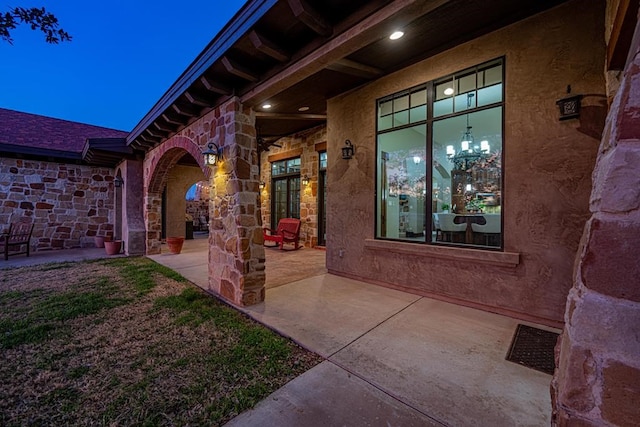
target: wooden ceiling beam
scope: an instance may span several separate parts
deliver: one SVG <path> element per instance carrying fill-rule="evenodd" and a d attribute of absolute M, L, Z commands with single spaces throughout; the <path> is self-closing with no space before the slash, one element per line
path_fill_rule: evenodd
<path fill-rule="evenodd" d="M 291 58 L 285 51 L 275 44 L 253 30 L 249 34 L 249 38 L 255 48 L 259 51 L 280 62 L 286 62 Z"/>
<path fill-rule="evenodd" d="M 345 74 L 371 79 L 381 76 L 384 73 L 381 69 L 363 64 L 358 62 L 343 58 L 327 66 L 327 69 Z"/>
<path fill-rule="evenodd" d="M 248 81 L 253 82 L 257 82 L 259 78 L 246 68 L 240 65 L 225 55 L 222 59 L 222 63 L 225 68 L 229 73 Z"/>
<path fill-rule="evenodd" d="M 332 39 L 304 57 L 297 60 L 295 64 L 265 79 L 241 95 L 241 103 L 255 104 L 273 96 L 313 75 L 323 69 L 329 64 L 336 62 L 379 40 L 381 36 L 381 31 L 389 29 L 388 21 L 392 18 L 394 22 L 413 21 L 416 17 L 425 15 L 448 3 L 453 0 L 432 0 L 428 1 L 412 0 L 397 0 L 390 3 L 362 19 L 357 25 L 338 34 Z"/>
<path fill-rule="evenodd" d="M 145 145 L 149 147 L 152 147 L 161 142 L 160 138 L 153 137 L 149 135 L 142 133 L 137 140 L 138 144 Z M 141 138 L 144 141 L 140 141 Z"/>
<path fill-rule="evenodd" d="M 317 12 L 307 3 L 303 0 L 288 0 L 288 3 L 295 17 L 316 33 L 322 36 L 327 37 L 331 35 L 333 31 L 332 26 Z"/>
<path fill-rule="evenodd" d="M 192 104 L 202 107 L 211 107 L 211 103 L 207 101 L 188 91 L 187 90 L 184 94 L 185 98 Z"/>
<path fill-rule="evenodd" d="M 153 138 L 155 138 L 161 140 L 166 136 L 161 134 L 157 132 L 156 132 L 150 128 L 148 128 L 144 130 L 147 134 Z"/>
<path fill-rule="evenodd" d="M 256 111 L 255 114 L 255 118 L 260 118 L 278 120 L 311 120 L 324 121 L 328 118 L 326 115 L 318 114 L 296 114 L 276 113 Z"/>
<path fill-rule="evenodd" d="M 170 128 L 166 127 L 161 124 L 158 123 L 158 121 L 156 121 L 152 123 L 154 127 L 161 132 L 168 134 L 175 132 L 175 129 Z"/>
<path fill-rule="evenodd" d="M 180 127 L 186 125 L 187 121 L 178 119 L 179 118 L 172 117 L 165 113 L 161 114 L 162 119 L 168 124 L 178 127 Z"/>
<path fill-rule="evenodd" d="M 629 52 L 637 22 L 637 15 L 640 1 L 636 0 L 620 0 L 613 25 L 609 42 L 607 48 L 607 70 L 623 70 L 628 60 Z"/>
<path fill-rule="evenodd" d="M 232 94 L 232 90 L 224 85 L 213 81 L 204 76 L 201 76 L 200 80 L 204 87 L 209 91 L 221 95 L 228 96 Z"/>
<path fill-rule="evenodd" d="M 180 106 L 180 105 L 174 103 L 171 107 L 177 113 L 183 116 L 190 117 L 195 117 L 198 115 L 198 111 L 195 109 L 191 107 Z"/>

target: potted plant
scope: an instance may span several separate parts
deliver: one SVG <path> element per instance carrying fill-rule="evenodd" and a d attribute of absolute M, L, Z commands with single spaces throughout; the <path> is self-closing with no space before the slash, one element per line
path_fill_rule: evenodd
<path fill-rule="evenodd" d="M 98 248 L 104 248 L 105 236 L 102 236 L 96 235 L 94 238 L 95 247 Z"/>
<path fill-rule="evenodd" d="M 166 237 L 166 242 L 171 253 L 175 254 L 179 254 L 181 251 L 185 238 L 183 237 Z"/>
<path fill-rule="evenodd" d="M 448 213 L 449 211 L 449 204 L 445 203 L 444 202 L 441 206 L 441 209 L 443 213 Z"/>
<path fill-rule="evenodd" d="M 105 252 L 109 255 L 114 255 L 119 254 L 122 250 L 122 240 L 105 240 L 104 242 Z"/>

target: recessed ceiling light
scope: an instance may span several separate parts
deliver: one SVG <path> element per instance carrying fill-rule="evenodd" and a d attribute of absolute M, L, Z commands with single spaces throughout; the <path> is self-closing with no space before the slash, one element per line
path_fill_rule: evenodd
<path fill-rule="evenodd" d="M 449 87 L 444 90 L 444 94 L 448 96 L 453 94 L 454 93 L 454 89 Z"/>
<path fill-rule="evenodd" d="M 400 38 L 404 35 L 404 32 L 400 31 L 395 31 L 388 37 L 392 40 L 396 40 Z"/>
<path fill-rule="evenodd" d="M 263 110 L 264 109 L 268 109 L 272 108 L 272 105 L 268 103 L 266 103 L 262 105 Z"/>
<path fill-rule="evenodd" d="M 302 106 L 298 108 L 298 111 L 302 112 L 307 111 L 311 108 L 307 106 Z"/>

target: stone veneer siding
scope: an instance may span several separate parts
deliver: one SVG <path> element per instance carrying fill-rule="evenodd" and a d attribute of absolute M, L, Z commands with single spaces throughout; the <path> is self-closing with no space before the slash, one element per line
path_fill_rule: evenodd
<path fill-rule="evenodd" d="M 249 305 L 263 301 L 265 296 L 265 257 L 263 243 L 259 196 L 259 172 L 255 122 L 255 117 L 252 111 L 244 109 L 237 100 L 232 100 L 216 109 L 219 114 L 215 124 L 215 134 L 211 136 L 212 141 L 224 149 L 223 161 L 213 168 L 213 180 L 210 195 L 211 199 L 210 220 L 209 281 L 211 290 L 236 304 Z"/>
<path fill-rule="evenodd" d="M 148 190 L 145 211 L 148 233 L 147 247 L 148 253 L 160 253 L 161 193 L 169 178 L 169 171 L 187 151 L 211 177 L 206 181 L 210 184 L 209 229 L 209 290 L 238 305 L 249 305 L 264 301 L 265 265 L 259 198 L 259 172 L 256 135 L 254 124 L 256 119 L 251 110 L 245 110 L 235 97 L 204 115 L 147 154 L 144 162 L 145 186 Z M 208 142 L 214 142 L 224 150 L 223 158 L 218 165 L 210 169 L 203 166 L 201 153 Z"/>
<path fill-rule="evenodd" d="M 640 285 L 640 262 L 636 251 L 640 240 L 640 104 L 640 39 L 634 38 L 629 64 L 626 69 L 610 109 L 593 176 L 593 188 L 590 201 L 591 216 L 584 230 L 575 268 L 574 283 L 567 300 L 564 329 L 556 349 L 556 371 L 552 382 L 553 426 L 637 426 L 640 421 Z M 636 25 L 635 35 L 640 34 L 640 26 Z"/>
<path fill-rule="evenodd" d="M 281 138 L 276 143 L 282 147 L 270 146 L 269 151 L 261 153 L 261 169 L 260 180 L 265 182 L 266 186 L 261 192 L 262 222 L 267 227 L 271 227 L 271 192 L 272 188 L 270 156 L 276 156 L 302 149 L 301 160 L 301 178 L 306 175 L 309 177 L 309 182 L 306 186 L 301 183 L 300 211 L 301 227 L 300 233 L 301 243 L 308 247 L 316 247 L 318 242 L 318 198 L 319 154 L 316 150 L 316 145 L 326 141 L 326 126 L 323 125 L 288 137 Z"/>
<path fill-rule="evenodd" d="M 9 223 L 21 220 L 34 223 L 31 247 L 36 250 L 64 249 L 94 246 L 93 235 L 112 236 L 114 229 L 114 190 L 112 169 L 29 160 L 2 158 L 0 162 L 0 228 L 8 227 Z"/>

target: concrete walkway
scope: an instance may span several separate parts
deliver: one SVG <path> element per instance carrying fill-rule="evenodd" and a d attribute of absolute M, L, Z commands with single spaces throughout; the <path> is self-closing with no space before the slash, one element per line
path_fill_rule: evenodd
<path fill-rule="evenodd" d="M 293 380 L 258 404 L 254 409 L 241 414 L 226 425 L 234 426 L 549 426 L 551 407 L 549 389 L 551 376 L 504 360 L 519 321 L 513 319 L 328 274 L 324 268 L 324 252 L 307 248 L 291 253 L 267 249 L 267 283 L 266 302 L 239 310 L 324 357 L 325 361 Z M 187 240 L 180 255 L 165 253 L 148 257 L 175 270 L 199 286 L 205 287 L 207 279 L 207 239 Z M 0 269 L 18 264 L 84 259 L 105 256 L 102 249 L 36 253 L 30 257 L 18 256 L 0 264 Z M 302 263 L 304 277 L 291 273 L 283 284 L 283 272 L 295 272 Z M 530 324 L 543 329 L 552 329 Z"/>
<path fill-rule="evenodd" d="M 558 331 L 538 325 L 328 274 L 324 268 L 324 252 L 304 247 L 297 251 L 285 252 L 266 248 L 266 302 L 254 306 L 237 308 L 253 318 L 325 358 L 324 362 L 287 384 L 250 410 L 233 419 L 227 426 L 442 426 L 549 426 L 551 407 L 549 391 L 551 376 L 505 360 L 518 323 Z M 207 286 L 207 241 L 186 241 L 181 255 L 165 253 L 149 257 L 173 269 L 201 287 Z"/>

